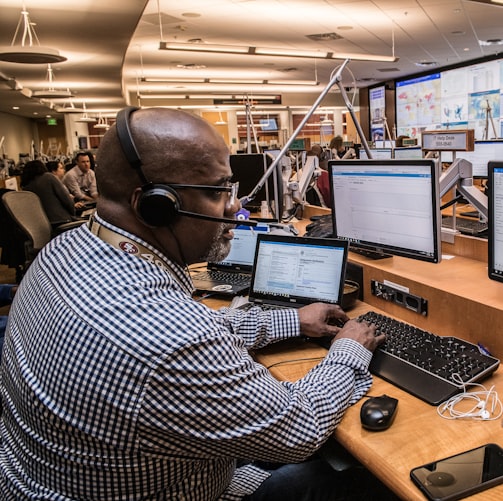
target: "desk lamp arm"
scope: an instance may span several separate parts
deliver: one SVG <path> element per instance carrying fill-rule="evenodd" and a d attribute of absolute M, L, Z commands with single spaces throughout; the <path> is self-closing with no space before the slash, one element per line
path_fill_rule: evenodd
<path fill-rule="evenodd" d="M 478 211 L 487 221 L 488 218 L 488 197 L 473 185 L 472 170 L 472 164 L 468 161 L 458 157 L 451 165 L 440 177 L 440 197 L 444 196 L 450 189 L 456 186 L 456 188 Z"/>
<path fill-rule="evenodd" d="M 287 141 L 276 158 L 268 168 L 249 195 L 245 196 L 240 199 L 242 205 L 244 206 L 254 199 L 280 161 L 289 149 L 290 146 L 301 131 L 305 124 L 309 119 L 333 86 L 340 80 L 342 72 L 351 59 L 346 59 L 332 77 L 329 82 L 291 136 Z"/>

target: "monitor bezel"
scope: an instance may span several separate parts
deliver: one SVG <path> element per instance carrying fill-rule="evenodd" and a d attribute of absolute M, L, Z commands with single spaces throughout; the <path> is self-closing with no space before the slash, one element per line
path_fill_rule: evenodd
<path fill-rule="evenodd" d="M 400 256 L 436 264 L 440 262 L 442 258 L 441 245 L 441 219 L 439 185 L 439 171 L 435 161 L 432 159 L 409 159 L 405 160 L 399 159 L 371 159 L 367 160 L 337 160 L 329 161 L 330 192 L 332 204 L 332 216 L 333 234 L 334 238 L 349 240 L 350 246 L 350 251 L 358 252 L 358 248 L 376 253 L 377 258 L 380 256 Z M 351 238 L 341 235 L 337 232 L 336 215 L 336 202 L 334 194 L 333 177 L 333 172 L 335 168 L 345 165 L 358 166 L 358 165 L 365 166 L 371 164 L 376 167 L 380 166 L 384 167 L 392 165 L 411 166 L 423 165 L 428 165 L 432 181 L 431 185 L 430 200 L 434 216 L 431 227 L 432 228 L 433 252 L 430 254 L 424 254 L 416 250 L 388 245 L 382 243 L 359 240 L 357 241 Z"/>
<path fill-rule="evenodd" d="M 490 161 L 488 164 L 488 181 L 486 186 L 488 198 L 488 275 L 489 279 L 494 280 L 499 282 L 503 282 L 503 274 L 497 274 L 495 267 L 495 242 L 496 244 L 495 233 L 496 227 L 494 213 L 495 215 L 494 198 L 494 169 L 503 169 L 503 161 Z"/>

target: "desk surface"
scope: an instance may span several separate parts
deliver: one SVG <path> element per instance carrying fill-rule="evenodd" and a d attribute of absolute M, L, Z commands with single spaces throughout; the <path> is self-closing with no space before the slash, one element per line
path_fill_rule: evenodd
<path fill-rule="evenodd" d="M 459 238 L 464 244 L 460 251 L 456 244 L 456 257 L 436 265 L 396 257 L 390 260 L 375 261 L 350 253 L 350 260 L 364 268 L 364 297 L 367 303 L 358 302 L 348 314 L 353 317 L 372 309 L 443 335 L 451 334 L 473 342 L 484 341 L 497 357 L 503 358 L 503 340 L 500 334 L 503 317 L 502 285 L 487 279 L 487 260 L 484 249 L 480 252 L 481 241 L 487 247 L 487 243 L 477 238 L 464 236 Z M 397 417 L 390 429 L 380 432 L 370 432 L 361 427 L 359 414 L 363 399 L 348 410 L 335 433 L 337 440 L 361 462 L 404 500 L 424 501 L 425 497 L 410 480 L 409 472 L 414 467 L 492 442 L 503 445 L 502 421 L 445 420 L 438 415 L 436 407 L 427 404 L 380 378 L 375 377 L 369 395 L 389 394 L 399 400 Z M 255 353 L 255 359 L 268 368 L 277 379 L 294 381 L 302 377 L 323 358 L 326 351 L 313 343 L 298 339 L 278 343 Z M 411 292 L 429 300 L 429 312 L 425 317 L 377 298 L 370 293 L 370 279 L 387 280 L 410 287 Z M 495 501 L 503 499 L 503 484 L 468 498 L 479 501 Z M 503 368 L 483 382 L 487 389 L 493 385 L 500 394 L 503 390 Z M 213 307 L 225 306 L 229 302 L 210 297 L 203 302 Z M 305 219 L 296 224 L 301 234 L 309 220 Z M 482 258 L 475 257 L 470 250 L 472 246 Z M 454 249 L 454 245 L 448 248 L 447 253 Z"/>
<path fill-rule="evenodd" d="M 414 467 L 492 442 L 503 445 L 503 431 L 501 418 L 494 421 L 448 420 L 440 417 L 437 413 L 437 408 L 422 401 L 378 377 L 374 377 L 372 387 L 367 395 L 374 396 L 386 394 L 399 400 L 397 417 L 389 430 L 374 432 L 363 429 L 360 423 L 359 412 L 364 399 L 348 409 L 335 434 L 336 439 L 356 458 L 404 500 L 424 501 L 425 497 L 411 481 L 409 475 L 410 470 Z M 280 380 L 294 381 L 302 377 L 325 356 L 326 350 L 313 343 L 299 339 L 294 339 L 269 346 L 256 352 L 255 359 L 269 369 L 273 376 Z M 467 498 L 479 501 L 500 501 L 503 497 L 503 484 Z M 493 384 L 498 392 L 503 391 L 503 372 L 501 369 L 482 383 L 489 389 Z M 355 317 L 371 309 L 377 311 L 381 310 L 358 300 L 356 306 L 348 313 L 350 317 Z M 217 307 L 228 304 L 229 302 L 212 298 L 204 301 L 210 306 Z"/>
<path fill-rule="evenodd" d="M 359 414 L 363 399 L 347 411 L 335 434 L 338 441 L 355 457 L 403 499 L 424 501 L 425 497 L 410 480 L 409 473 L 413 467 L 491 442 L 498 443 L 503 446 L 503 431 L 501 418 L 495 421 L 447 420 L 440 417 L 435 406 L 431 406 L 381 379 L 375 376 L 369 394 L 373 396 L 385 394 L 399 399 L 397 416 L 392 426 L 387 430 L 379 432 L 367 431 L 361 427 Z M 255 355 L 258 361 L 268 368 L 277 379 L 293 381 L 303 376 L 324 356 L 325 350 L 312 343 L 299 340 L 291 340 L 259 350 Z M 494 501 L 503 499 L 503 485 L 467 498 L 481 501 Z M 503 389 L 503 372 L 499 370 L 483 383 L 488 388 L 495 385 L 497 391 Z M 375 308 L 359 301 L 356 306 L 348 314 L 353 317 Z"/>

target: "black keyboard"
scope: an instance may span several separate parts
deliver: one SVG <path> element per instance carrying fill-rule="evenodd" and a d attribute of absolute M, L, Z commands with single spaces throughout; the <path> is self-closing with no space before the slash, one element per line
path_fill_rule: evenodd
<path fill-rule="evenodd" d="M 479 220 L 456 217 L 456 230 L 462 233 L 470 235 L 478 235 L 483 233 L 488 230 L 488 223 Z M 442 226 L 450 228 L 453 228 L 453 216 L 442 216 Z"/>
<path fill-rule="evenodd" d="M 208 270 L 206 271 L 202 271 L 192 275 L 192 280 L 211 280 L 223 282 L 230 284 L 239 286 L 242 285 L 249 285 L 251 276 L 250 274 L 247 274 L 228 272 L 213 270 Z"/>
<path fill-rule="evenodd" d="M 466 384 L 480 381 L 496 370 L 500 360 L 482 353 L 476 345 L 454 337 L 443 337 L 375 312 L 370 311 L 360 316 L 358 320 L 376 324 L 378 331 L 386 334 L 386 342 L 375 350 L 370 366 L 371 372 L 432 405 L 437 405 L 463 390 L 463 385 L 458 379 L 452 378 L 455 374 Z"/>

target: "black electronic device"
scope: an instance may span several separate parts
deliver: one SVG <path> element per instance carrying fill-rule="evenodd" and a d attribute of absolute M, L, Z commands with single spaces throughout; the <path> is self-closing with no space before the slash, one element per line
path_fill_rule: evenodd
<path fill-rule="evenodd" d="M 493 161 L 488 163 L 488 181 L 487 185 L 488 197 L 488 222 L 489 226 L 488 237 L 488 275 L 490 279 L 503 282 L 503 161 Z"/>
<path fill-rule="evenodd" d="M 441 262 L 441 229 L 439 183 L 439 171 L 434 160 L 427 159 L 405 160 L 392 159 L 384 160 L 368 159 L 370 160 L 343 160 L 329 161 L 329 176 L 331 195 L 334 237 L 349 240 L 351 251 L 361 252 L 370 257 L 379 258 L 397 255 L 435 263 Z"/>
<path fill-rule="evenodd" d="M 128 162 L 136 171 L 142 183 L 142 193 L 138 202 L 137 211 L 141 218 L 149 225 L 156 227 L 170 225 L 179 215 L 205 220 L 235 224 L 255 226 L 256 222 L 218 217 L 186 211 L 181 208 L 181 201 L 176 190 L 176 185 L 153 183 L 147 179 L 142 169 L 142 162 L 131 132 L 129 120 L 132 113 L 140 108 L 134 107 L 128 107 L 119 111 L 116 118 L 116 131 L 122 149 Z M 185 185 L 178 185 L 185 187 L 195 187 L 201 189 L 215 189 L 216 187 Z"/>
<path fill-rule="evenodd" d="M 385 395 L 380 395 L 382 396 L 370 397 L 362 405 L 360 411 L 360 418 L 362 426 L 368 430 L 377 431 L 381 431 L 390 427 L 394 420 L 397 412 L 398 403 L 398 399 Z"/>
<path fill-rule="evenodd" d="M 499 359 L 483 353 L 478 346 L 453 336 L 441 336 L 427 331 L 377 312 L 371 311 L 359 316 L 358 320 L 374 324 L 378 332 L 386 335 L 386 340 L 374 352 L 369 368 L 370 372 L 390 382 L 431 405 L 438 405 L 464 390 L 466 385 L 479 382 L 493 373 L 499 366 Z"/>
<path fill-rule="evenodd" d="M 241 199 L 252 192 L 273 162 L 276 155 L 275 150 L 262 153 L 238 154 L 230 155 L 230 164 L 233 175 L 232 180 L 239 182 L 239 186 L 238 197 Z M 266 201 L 272 215 L 270 219 L 278 222 L 281 215 L 276 215 L 274 200 L 282 200 L 282 194 L 279 190 L 282 188 L 281 175 L 281 165 L 279 162 L 278 165 L 252 200 L 244 205 L 244 208 L 252 212 L 259 212 L 262 206 L 262 202 Z M 283 207 L 280 202 L 279 207 Z"/>
<path fill-rule="evenodd" d="M 430 501 L 454 501 L 503 483 L 503 450 L 498 444 L 491 443 L 436 461 L 414 468 L 410 471 L 410 476 L 413 481 Z"/>

